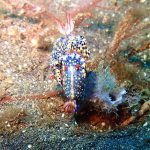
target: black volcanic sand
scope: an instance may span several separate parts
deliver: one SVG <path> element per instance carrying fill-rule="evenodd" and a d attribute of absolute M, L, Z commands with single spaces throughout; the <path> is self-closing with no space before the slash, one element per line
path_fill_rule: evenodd
<path fill-rule="evenodd" d="M 47 124 L 47 125 L 43 127 L 39 127 L 31 125 L 31 126 L 21 131 L 16 132 L 11 134 L 4 133 L 0 137 L 0 150 L 26 150 L 30 149 L 35 150 L 93 150 L 110 150 L 108 149 L 115 150 L 149 150 L 150 148 L 150 115 L 145 118 L 147 121 L 145 122 L 137 123 L 129 126 L 122 129 L 118 129 L 113 131 L 107 132 L 94 131 L 85 126 L 82 125 L 78 126 L 75 121 L 73 116 L 69 122 L 64 121 L 66 120 L 61 120 L 56 122 L 52 124 Z"/>

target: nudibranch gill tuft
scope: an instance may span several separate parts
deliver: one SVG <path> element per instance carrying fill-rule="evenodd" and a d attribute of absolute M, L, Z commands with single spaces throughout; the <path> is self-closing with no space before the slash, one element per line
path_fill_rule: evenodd
<path fill-rule="evenodd" d="M 70 100 L 66 103 L 64 107 L 66 112 L 73 112 L 76 110 L 77 104 L 81 99 L 83 99 L 85 85 L 86 75 L 86 61 L 89 57 L 90 53 L 89 49 L 87 48 L 87 44 L 86 40 L 83 36 L 77 35 L 67 35 L 66 37 L 62 37 L 58 39 L 57 40 L 54 44 L 52 53 L 51 54 L 51 61 L 50 63 L 52 67 L 53 76 L 54 75 L 56 80 L 62 87 L 64 91 L 65 96 Z"/>

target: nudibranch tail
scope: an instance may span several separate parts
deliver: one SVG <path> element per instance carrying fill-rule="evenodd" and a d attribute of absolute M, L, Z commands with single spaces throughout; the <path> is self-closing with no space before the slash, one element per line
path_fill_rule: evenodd
<path fill-rule="evenodd" d="M 64 108 L 65 112 L 70 113 L 74 113 L 76 111 L 77 107 L 76 101 L 75 100 L 71 100 L 69 101 L 64 104 Z"/>

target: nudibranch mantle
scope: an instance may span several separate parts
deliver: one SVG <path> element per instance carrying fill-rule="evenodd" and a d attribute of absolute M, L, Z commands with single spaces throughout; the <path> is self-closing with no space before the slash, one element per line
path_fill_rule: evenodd
<path fill-rule="evenodd" d="M 84 58 L 77 53 L 73 52 L 75 53 L 70 53 L 66 55 L 63 57 L 63 61 L 62 65 L 64 69 L 63 84 L 63 88 L 65 92 L 65 95 L 70 99 L 77 99 L 81 98 L 82 92 L 83 94 L 84 86 L 84 81 L 86 77 L 85 62 Z M 78 66 L 80 67 L 77 67 Z"/>
<path fill-rule="evenodd" d="M 86 61 L 89 57 L 90 53 L 89 49 L 87 48 L 87 44 L 86 40 L 83 36 L 77 35 L 67 35 L 69 36 L 58 38 L 54 44 L 53 49 L 53 50 L 51 54 L 51 59 L 50 63 L 52 68 L 52 71 L 54 75 L 56 80 L 62 87 L 64 91 L 65 96 L 70 100 L 68 103 L 69 103 L 69 107 L 71 103 L 70 103 L 71 100 L 73 104 L 75 107 L 75 101 L 79 101 L 83 98 L 84 92 L 85 83 L 86 75 Z M 67 111 L 67 106 L 65 103 L 65 108 Z M 69 108 L 68 107 L 70 113 L 70 107 Z"/>

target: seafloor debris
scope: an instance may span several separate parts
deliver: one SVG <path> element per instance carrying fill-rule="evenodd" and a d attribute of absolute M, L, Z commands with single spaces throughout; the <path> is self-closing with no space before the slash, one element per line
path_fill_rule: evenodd
<path fill-rule="evenodd" d="M 51 119 L 51 120 L 55 120 L 60 119 L 62 111 L 63 112 L 64 112 L 63 107 L 64 103 L 61 98 L 58 97 L 57 99 L 53 98 L 49 99 L 51 100 L 46 101 L 42 102 L 44 101 L 39 102 L 41 101 L 38 102 L 37 106 L 39 110 L 42 117 L 43 118 L 48 118 L 44 120 L 48 120 L 47 121 Z"/>
<path fill-rule="evenodd" d="M 140 111 L 139 112 L 139 116 L 141 116 L 145 114 L 146 112 L 150 111 L 150 101 L 146 101 L 141 107 Z"/>
<path fill-rule="evenodd" d="M 25 122 L 23 122 L 23 119 L 28 115 L 25 109 L 18 108 L 12 107 L 8 107 L 10 108 L 6 108 L 8 109 L 2 113 L 0 113 L 0 133 L 2 133 L 6 132 L 11 133 L 17 131 L 22 128 L 26 126 Z"/>

